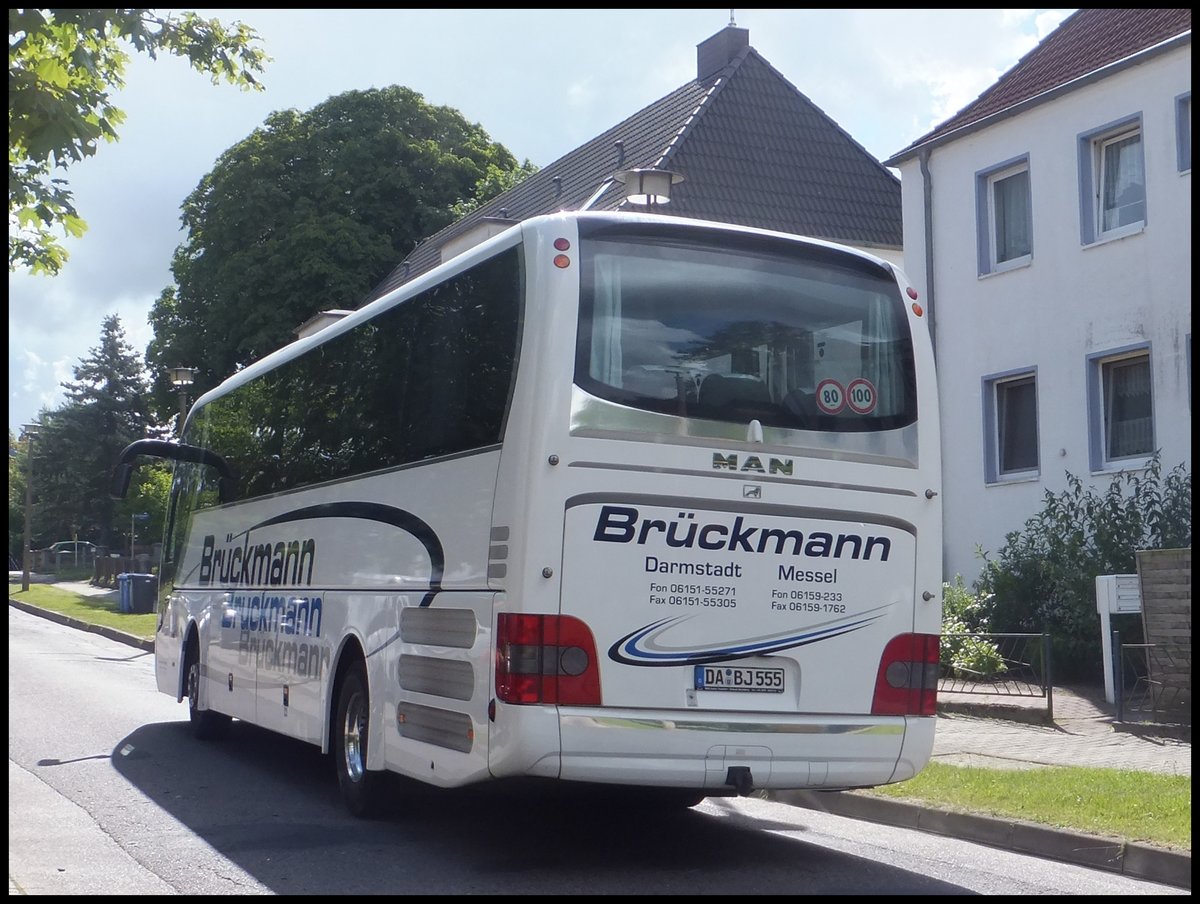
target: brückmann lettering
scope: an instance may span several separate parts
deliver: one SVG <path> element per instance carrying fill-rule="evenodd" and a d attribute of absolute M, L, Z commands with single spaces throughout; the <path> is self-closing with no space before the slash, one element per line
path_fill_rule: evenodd
<path fill-rule="evenodd" d="M 312 538 L 269 541 L 258 543 L 252 542 L 249 530 L 238 544 L 229 536 L 225 543 L 218 545 L 213 535 L 206 535 L 203 540 L 199 576 L 200 585 L 218 585 L 226 587 L 311 585 L 316 552 L 316 542 Z"/>
<path fill-rule="evenodd" d="M 800 530 L 769 527 L 753 523 L 741 514 L 735 517 L 732 524 L 700 521 L 695 512 L 682 511 L 673 519 L 643 517 L 637 507 L 605 505 L 601 508 L 593 538 L 597 542 L 630 543 L 642 546 L 693 549 L 826 559 L 847 559 L 886 562 L 890 556 L 891 539 L 885 536 L 827 531 L 812 531 L 806 534 Z"/>

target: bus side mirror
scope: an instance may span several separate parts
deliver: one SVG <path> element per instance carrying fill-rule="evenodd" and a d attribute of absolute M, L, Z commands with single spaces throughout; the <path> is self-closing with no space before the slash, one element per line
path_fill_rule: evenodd
<path fill-rule="evenodd" d="M 114 468 L 110 493 L 114 498 L 123 499 L 127 493 L 132 473 L 134 461 L 140 454 L 175 461 L 193 462 L 214 468 L 219 476 L 218 495 L 222 504 L 237 500 L 238 478 L 226 460 L 210 450 L 198 447 L 161 440 L 141 439 L 130 444 L 122 451 Z"/>
<path fill-rule="evenodd" d="M 132 474 L 133 468 L 132 463 L 127 462 L 123 462 L 116 465 L 113 471 L 110 492 L 111 497 L 115 499 L 124 499 L 127 494 Z"/>

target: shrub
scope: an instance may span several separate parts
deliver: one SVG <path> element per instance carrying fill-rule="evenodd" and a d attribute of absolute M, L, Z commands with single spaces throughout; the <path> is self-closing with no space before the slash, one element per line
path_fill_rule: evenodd
<path fill-rule="evenodd" d="M 981 550 L 985 564 L 974 588 L 978 599 L 987 601 L 987 615 L 997 632 L 1050 632 L 1055 673 L 1061 678 L 1095 680 L 1103 678 L 1099 620 L 1095 604 L 1095 576 L 1136 572 L 1136 550 L 1185 547 L 1191 545 L 1191 475 L 1182 463 L 1163 476 L 1157 453 L 1144 470 L 1118 472 L 1105 489 L 1085 487 L 1079 478 L 1067 472 L 1067 488 L 1056 494 L 1046 491 L 1043 510 L 1026 521 L 1023 529 L 1009 533 L 995 560 Z"/>
<path fill-rule="evenodd" d="M 990 621 L 987 613 L 988 599 L 975 597 L 965 586 L 961 575 L 956 575 L 954 583 L 943 583 L 943 611 L 940 659 L 942 665 L 952 676 L 991 679 L 1005 672 L 1007 668 L 996 644 L 985 639 L 968 635 L 990 633 Z"/>

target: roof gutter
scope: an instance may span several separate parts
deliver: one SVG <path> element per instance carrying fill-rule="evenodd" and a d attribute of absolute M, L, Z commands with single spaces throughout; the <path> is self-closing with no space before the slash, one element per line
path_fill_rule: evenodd
<path fill-rule="evenodd" d="M 920 149 L 919 157 L 920 171 L 922 176 L 923 198 L 924 255 L 926 301 L 928 324 L 935 361 L 937 357 L 936 328 L 936 318 L 932 213 L 933 190 L 931 172 L 929 166 L 930 148 L 927 146 Z"/>
<path fill-rule="evenodd" d="M 920 144 L 915 144 L 884 161 L 883 166 L 894 167 L 927 150 L 959 139 L 1009 118 L 1022 114 L 1032 108 L 1048 102 L 1070 92 L 1116 74 L 1128 68 L 1145 63 L 1147 59 L 1168 52 L 1191 42 L 1192 33 L 1188 31 L 1043 92 Z"/>

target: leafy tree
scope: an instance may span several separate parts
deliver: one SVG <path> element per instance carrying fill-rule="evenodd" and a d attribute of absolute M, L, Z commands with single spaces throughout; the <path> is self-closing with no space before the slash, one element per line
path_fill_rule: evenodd
<path fill-rule="evenodd" d="M 141 459 L 135 469 L 126 498 L 115 502 L 114 511 L 116 536 L 132 528 L 136 531 L 136 544 L 139 549 L 160 542 L 164 533 L 165 519 L 171 483 L 171 465 L 161 460 Z M 127 534 L 120 547 L 122 554 L 129 549 Z M 149 516 L 142 521 L 142 515 Z"/>
<path fill-rule="evenodd" d="M 974 587 L 977 596 L 988 603 L 986 614 L 996 632 L 1039 633 L 1046 630 L 1052 637 L 1054 673 L 1064 678 L 1095 680 L 1102 677 L 1102 656 L 1094 582 L 1097 575 L 1135 573 L 1137 550 L 1186 547 L 1191 545 L 1191 474 L 1182 463 L 1164 475 L 1157 454 L 1143 471 L 1120 471 L 1103 491 L 1085 486 L 1077 476 L 1067 473 L 1067 488 L 1056 494 L 1046 491 L 1043 510 L 1027 520 L 1022 530 L 1009 533 L 996 558 L 981 552 L 985 565 Z"/>
<path fill-rule="evenodd" d="M 494 164 L 488 164 L 486 171 L 477 182 L 472 197 L 458 200 L 450 209 L 454 220 L 460 219 L 475 210 L 485 202 L 514 187 L 528 177 L 538 171 L 538 167 L 526 159 L 518 168 L 504 169 Z"/>
<path fill-rule="evenodd" d="M 37 496 L 35 535 L 60 540 L 76 535 L 114 549 L 123 532 L 118 516 L 127 514 L 110 496 L 111 470 L 119 454 L 128 443 L 145 436 L 149 422 L 146 409 L 148 388 L 140 359 L 126 340 L 118 315 L 104 318 L 100 344 L 74 368 L 75 381 L 62 383 L 68 400 L 58 409 L 42 413 L 42 429 L 36 441 L 34 485 Z"/>
<path fill-rule="evenodd" d="M 268 59 L 255 45 L 257 33 L 238 21 L 228 26 L 192 12 L 162 16 L 149 9 L 10 9 L 9 124 L 10 171 L 9 190 L 9 236 L 10 270 L 29 267 L 34 273 L 57 274 L 68 257 L 52 231 L 60 226 L 65 235 L 79 237 L 87 227 L 76 211 L 64 178 L 54 173 L 96 153 L 99 141 L 114 141 L 125 114 L 113 104 L 110 92 L 123 87 L 129 47 L 156 60 L 159 51 L 186 58 L 194 69 L 209 74 L 214 83 L 225 81 L 246 89 L 261 89 L 256 77 Z"/>
<path fill-rule="evenodd" d="M 155 376 L 155 405 L 165 418 L 178 402 L 166 380 L 166 370 L 179 364 L 198 368 L 196 394 L 295 338 L 294 330 L 322 309 L 355 307 L 420 241 L 453 221 L 452 205 L 504 183 L 504 173 L 526 173 L 511 153 L 453 108 L 432 106 L 411 89 L 395 86 L 336 95 L 305 113 L 293 110 L 275 112 L 248 137 L 225 152 L 184 203 L 182 219 L 188 235 L 173 257 L 174 286 L 164 290 L 150 313 L 154 334 L 146 359 Z"/>
<path fill-rule="evenodd" d="M 19 440 L 9 428 L 9 462 L 8 466 L 9 480 L 9 540 L 8 547 L 10 556 L 20 563 L 23 551 L 24 513 L 28 441 L 24 439 Z"/>

